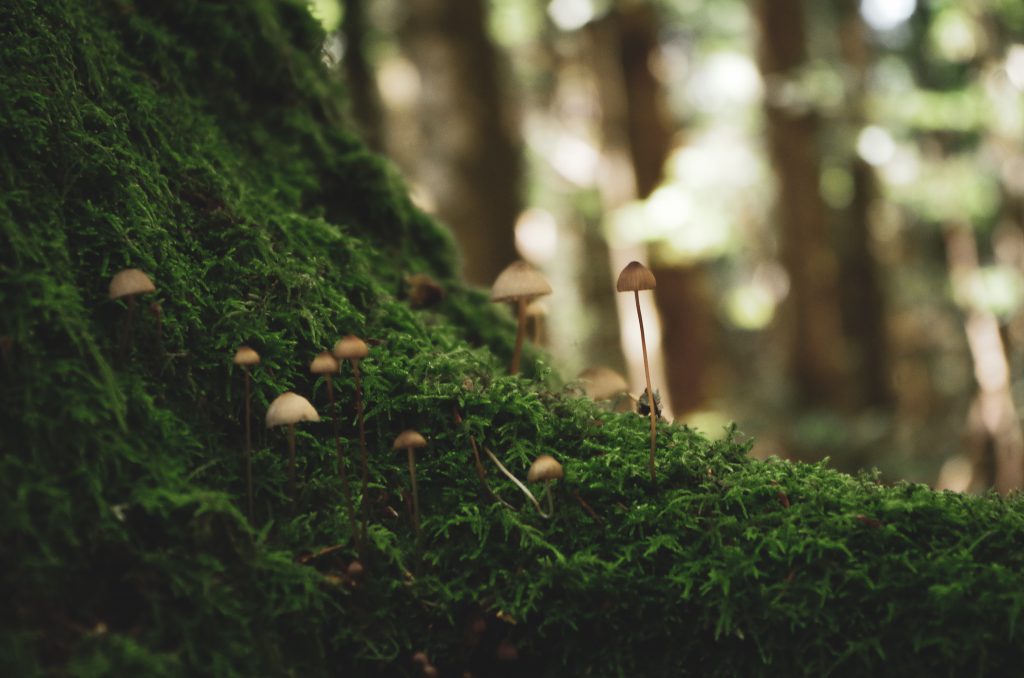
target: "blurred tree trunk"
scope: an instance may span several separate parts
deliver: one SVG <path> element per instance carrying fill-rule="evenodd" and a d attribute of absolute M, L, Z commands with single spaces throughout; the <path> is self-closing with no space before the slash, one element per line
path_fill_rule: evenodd
<path fill-rule="evenodd" d="M 765 111 L 769 153 L 777 175 L 779 190 L 776 219 L 779 226 L 781 259 L 790 277 L 790 293 L 783 309 L 788 321 L 789 371 L 800 399 L 808 404 L 845 408 L 850 405 L 843 333 L 841 324 L 837 261 L 826 230 L 826 210 L 819 191 L 820 158 L 817 115 L 807 103 L 786 101 L 781 95 L 787 80 L 797 78 L 807 59 L 807 41 L 804 11 L 800 0 L 755 0 L 755 13 L 760 27 L 759 64 L 767 86 Z"/>
<path fill-rule="evenodd" d="M 486 31 L 486 2 L 482 0 L 409 0 L 404 4 L 405 20 L 398 39 L 419 73 L 421 84 L 419 115 L 422 145 L 418 175 L 436 200 L 438 217 L 452 228 L 462 253 L 463 275 L 471 283 L 489 286 L 500 271 L 516 258 L 514 226 L 521 209 L 521 145 L 512 103 L 502 87 L 505 80 L 498 53 Z"/>
<path fill-rule="evenodd" d="M 344 40 L 344 50 L 342 61 L 351 99 L 352 113 L 366 143 L 376 151 L 384 151 L 383 113 L 374 70 L 369 61 L 365 39 L 367 32 L 367 25 L 365 13 L 365 0 L 344 0 L 344 12 L 341 30 Z"/>
<path fill-rule="evenodd" d="M 841 307 L 844 332 L 847 338 L 853 367 L 851 377 L 858 381 L 856 390 L 858 406 L 885 406 L 891 402 L 886 317 L 886 302 L 879 279 L 880 275 L 876 259 L 871 250 L 870 209 L 878 195 L 877 182 L 873 168 L 853 152 L 850 169 L 853 179 L 853 198 L 844 216 L 845 223 L 841 235 L 840 262 Z M 865 99 L 866 83 L 871 54 L 864 23 L 856 0 L 842 2 L 838 28 L 840 49 L 847 71 L 846 130 L 855 136 L 866 123 Z"/>
<path fill-rule="evenodd" d="M 978 388 L 968 415 L 968 436 L 973 459 L 972 488 L 979 491 L 992 486 L 1002 494 L 1024 487 L 1024 437 L 1011 390 L 1009 361 L 997 318 L 990 312 L 971 303 L 968 286 L 978 267 L 978 254 L 973 232 L 966 225 L 954 225 L 948 230 L 946 239 L 948 263 L 954 294 L 966 310 L 965 329 Z"/>
<path fill-rule="evenodd" d="M 672 130 L 663 85 L 650 69 L 658 50 L 658 15 L 649 3 L 624 3 L 591 26 L 592 62 L 601 103 L 604 165 L 602 191 L 606 211 L 610 211 L 631 200 L 647 198 L 662 181 L 664 164 L 672 144 Z M 676 414 L 698 408 L 706 396 L 707 371 L 712 362 L 708 354 L 715 343 L 707 339 L 714 326 L 710 305 L 709 284 L 706 269 L 700 265 L 680 268 L 654 267 L 658 283 L 654 296 L 661 323 L 661 341 L 666 383 L 660 390 L 666 391 L 669 408 Z"/>

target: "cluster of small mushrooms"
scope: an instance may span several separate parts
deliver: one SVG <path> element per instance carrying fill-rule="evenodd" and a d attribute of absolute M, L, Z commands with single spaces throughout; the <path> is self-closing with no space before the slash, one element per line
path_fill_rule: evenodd
<path fill-rule="evenodd" d="M 332 421 L 338 467 L 350 529 L 359 551 L 363 550 L 367 533 L 367 511 L 368 459 L 365 430 L 360 364 L 370 353 L 368 345 L 359 337 L 348 335 L 338 340 L 330 351 L 324 351 L 315 356 L 308 367 L 311 373 L 324 379 Z M 534 317 L 534 342 L 539 342 L 543 304 L 538 299 L 553 292 L 542 274 L 524 261 L 516 261 L 501 272 L 492 286 L 491 301 L 510 302 L 516 305 L 517 330 L 510 368 L 511 375 L 519 371 L 527 318 Z M 354 382 L 354 406 L 357 416 L 360 460 L 361 504 L 358 522 L 339 430 L 341 405 L 335 400 L 333 380 L 346 362 L 350 365 Z M 296 497 L 295 456 L 295 426 L 302 422 L 317 422 L 321 417 L 310 401 L 296 393 L 287 390 L 272 401 L 265 415 L 266 428 L 287 426 L 288 452 L 288 491 L 293 503 Z M 563 478 L 563 466 L 552 455 L 540 454 L 527 471 L 527 483 L 544 483 L 547 511 L 526 485 L 511 472 L 490 449 L 483 447 L 485 454 L 525 495 L 542 517 L 549 518 L 555 513 L 551 481 Z M 119 341 L 122 353 L 131 348 L 132 332 L 138 297 L 156 291 L 153 281 L 140 269 L 130 268 L 118 272 L 109 283 L 109 298 L 124 300 L 128 307 Z M 252 383 L 251 370 L 260 363 L 260 355 L 252 348 L 244 344 L 235 351 L 233 361 L 244 373 L 245 472 L 248 516 L 253 519 L 252 443 L 251 418 Z M 616 291 L 634 293 L 642 343 L 648 403 L 653 401 L 648 359 L 638 292 L 655 288 L 655 277 L 646 267 L 634 260 L 618 276 Z M 626 404 L 630 410 L 637 400 L 628 394 L 625 378 L 609 368 L 599 367 L 586 370 L 579 377 L 588 396 L 595 400 L 614 400 L 626 395 L 633 401 Z M 404 430 L 393 440 L 392 449 L 406 450 L 412 497 L 412 521 L 419 553 L 421 540 L 419 495 L 415 467 L 415 450 L 427 446 L 426 437 L 414 430 Z M 443 293 L 438 285 L 424 276 L 407 279 L 414 293 L 409 301 L 418 305 L 440 298 Z M 489 495 L 504 505 L 512 507 L 487 486 L 476 440 L 470 436 L 477 472 Z M 655 481 L 656 407 L 650 409 L 651 435 L 649 465 L 651 479 Z M 437 675 L 437 670 L 423 653 L 417 653 L 413 658 L 425 676 Z M 161 314 L 159 304 L 153 303 L 150 308 L 160 333 Z M 456 424 L 462 421 L 455 409 Z M 351 565 L 362 567 L 358 560 Z"/>
<path fill-rule="evenodd" d="M 360 361 L 369 356 L 369 346 L 357 336 L 349 335 L 338 340 L 330 351 L 324 351 L 315 356 L 309 366 L 310 373 L 324 378 L 332 420 L 339 476 L 343 489 L 345 506 L 352 533 L 361 547 L 367 531 L 367 507 L 368 463 L 362 395 Z M 511 375 L 519 371 L 527 318 L 534 316 L 534 342 L 539 340 L 543 305 L 538 299 L 553 292 L 551 286 L 541 273 L 524 261 L 516 261 L 500 273 L 492 286 L 491 301 L 510 302 L 516 305 L 517 331 L 510 367 Z M 333 377 L 340 374 L 345 362 L 350 364 L 355 386 L 354 408 L 357 416 L 360 460 L 361 508 L 358 522 L 339 430 L 340 412 L 334 396 Z M 295 459 L 295 425 L 304 422 L 315 422 L 321 419 L 315 407 L 303 396 L 287 390 L 272 401 L 264 417 L 267 428 L 286 426 L 288 442 L 288 489 L 293 502 L 296 496 Z M 138 297 L 156 291 L 153 281 L 140 269 L 130 268 L 118 272 L 109 283 L 109 298 L 125 300 L 128 308 L 121 334 L 121 349 L 130 348 Z M 527 482 L 544 482 L 548 508 L 546 512 L 528 487 L 503 465 L 497 455 L 485 447 L 484 451 L 500 470 L 522 491 L 543 517 L 551 517 L 554 509 L 550 482 L 563 477 L 562 465 L 550 455 L 542 454 L 534 461 L 527 474 Z M 260 363 L 260 355 L 252 348 L 244 344 L 237 349 L 232 362 L 244 372 L 245 471 L 248 515 L 253 518 L 253 506 L 251 406 L 252 392 L 251 369 Z M 621 271 L 616 284 L 617 292 L 634 292 L 642 344 L 648 400 L 653 392 L 638 292 L 656 287 L 654 275 L 639 262 L 632 261 Z M 599 367 L 586 370 L 579 376 L 587 395 L 596 400 L 621 398 L 627 391 L 626 381 L 610 368 Z M 417 431 L 405 430 L 394 439 L 393 449 L 407 451 L 412 499 L 412 525 L 420 542 L 420 510 L 414 450 L 428 445 L 426 439 Z M 655 481 L 656 407 L 650 407 L 651 435 L 649 466 L 651 477 Z M 486 484 L 475 439 L 470 436 L 480 481 Z M 417 278 L 410 278 L 411 289 L 424 288 L 425 284 Z M 159 324 L 161 319 L 159 305 L 154 303 L 150 309 Z M 431 281 L 431 299 L 444 293 Z M 488 494 L 508 505 L 487 487 Z"/>

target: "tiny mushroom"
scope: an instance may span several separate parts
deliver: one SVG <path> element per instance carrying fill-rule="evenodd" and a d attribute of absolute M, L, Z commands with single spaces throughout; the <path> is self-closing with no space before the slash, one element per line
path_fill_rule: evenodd
<path fill-rule="evenodd" d="M 418 541 L 420 536 L 418 490 L 416 477 L 414 449 L 426 447 L 427 443 L 424 437 L 418 432 L 414 430 L 405 430 L 394 439 L 393 449 L 398 450 L 403 449 L 407 450 L 409 471 L 410 475 L 413 501 L 413 522 Z"/>
<path fill-rule="evenodd" d="M 597 366 L 583 370 L 578 377 L 583 386 L 585 394 L 594 401 L 607 400 L 612 399 L 628 391 L 628 385 L 624 377 L 616 371 L 610 368 L 602 366 Z"/>
<path fill-rule="evenodd" d="M 543 454 L 538 456 L 532 464 L 528 472 L 527 477 L 528 482 L 537 482 L 544 481 L 545 485 L 545 492 L 548 497 L 548 510 L 549 515 L 553 515 L 553 496 L 550 489 L 550 484 L 552 480 L 558 480 L 564 478 L 563 468 L 561 464 L 551 456 L 546 454 Z"/>
<path fill-rule="evenodd" d="M 651 382 L 649 364 L 638 291 L 655 289 L 656 285 L 654 274 L 642 264 L 636 261 L 632 261 L 621 271 L 616 284 L 617 292 L 633 292 L 639 324 L 644 363 L 647 391 L 651 398 L 654 392 Z M 656 438 L 656 423 L 657 415 L 654 408 L 650 409 L 650 446 L 649 469 L 652 481 L 656 481 L 655 462 Z"/>
<path fill-rule="evenodd" d="M 302 421 L 319 422 L 319 415 L 313 406 L 306 398 L 289 391 L 279 396 L 271 403 L 266 415 L 266 428 L 288 425 L 289 453 L 289 492 L 293 502 L 295 498 L 295 424 Z"/>
<path fill-rule="evenodd" d="M 548 305 L 543 299 L 535 299 L 526 306 L 526 317 L 533 322 L 533 335 L 532 339 L 534 344 L 540 345 L 542 338 L 542 327 L 544 318 L 548 315 Z"/>
<path fill-rule="evenodd" d="M 125 299 L 128 306 L 128 311 L 125 321 L 121 342 L 121 352 L 131 348 L 131 330 L 136 307 L 136 297 L 145 294 L 155 292 L 155 285 L 146 273 L 136 268 L 129 268 L 120 271 L 111 278 L 108 291 L 110 300 Z"/>
<path fill-rule="evenodd" d="M 346 335 L 335 343 L 332 353 L 337 360 L 341 361 L 348 360 L 352 367 L 355 385 L 355 402 L 358 424 L 358 432 L 361 460 L 361 488 L 360 501 L 362 520 L 361 539 L 365 539 L 368 521 L 367 494 L 369 473 L 368 468 L 368 456 L 366 445 L 364 410 L 362 399 L 360 361 L 369 355 L 369 348 L 363 340 L 353 335 Z"/>
<path fill-rule="evenodd" d="M 249 346 L 243 345 L 237 349 L 233 359 L 234 364 L 243 368 L 245 379 L 245 413 L 244 417 L 245 425 L 246 452 L 245 461 L 246 466 L 245 470 L 248 502 L 248 516 L 251 522 L 253 515 L 253 502 L 251 452 L 252 447 L 251 438 L 251 381 L 249 368 L 260 362 L 259 354 Z"/>
<path fill-rule="evenodd" d="M 338 373 L 340 368 L 338 361 L 332 353 L 324 351 L 318 354 L 310 363 L 310 372 L 315 375 L 323 376 L 326 383 L 338 464 L 338 470 L 353 539 L 358 541 L 359 535 L 356 525 L 350 486 L 348 482 L 345 463 L 340 440 L 340 433 L 339 429 L 340 419 L 336 410 L 333 388 L 333 375 Z"/>
<path fill-rule="evenodd" d="M 550 294 L 552 290 L 549 283 L 541 273 L 524 261 L 519 260 L 511 264 L 500 273 L 492 286 L 491 301 L 497 302 L 508 301 L 517 303 L 517 331 L 510 369 L 510 374 L 516 374 L 519 368 L 526 321 L 526 309 L 529 302 L 537 297 Z"/>

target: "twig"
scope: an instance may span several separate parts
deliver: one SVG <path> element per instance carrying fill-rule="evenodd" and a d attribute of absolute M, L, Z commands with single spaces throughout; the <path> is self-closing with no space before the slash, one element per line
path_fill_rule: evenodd
<path fill-rule="evenodd" d="M 474 466 L 477 474 L 486 493 L 491 499 L 500 503 L 506 507 L 515 510 L 517 509 L 492 490 L 486 480 L 486 473 L 481 460 L 475 436 L 471 435 L 469 436 L 474 458 Z M 453 414 L 456 425 L 461 425 L 463 420 L 457 406 L 453 406 Z"/>
<path fill-rule="evenodd" d="M 603 524 L 603 520 L 581 496 L 578 489 L 574 490 L 572 493 L 583 509 L 593 520 L 599 524 Z"/>
<path fill-rule="evenodd" d="M 496 456 L 488 448 L 484 447 L 483 449 L 491 459 L 505 475 L 519 487 L 533 504 L 540 515 L 544 518 L 549 519 L 551 515 L 544 512 L 536 498 L 528 488 L 506 468 Z"/>

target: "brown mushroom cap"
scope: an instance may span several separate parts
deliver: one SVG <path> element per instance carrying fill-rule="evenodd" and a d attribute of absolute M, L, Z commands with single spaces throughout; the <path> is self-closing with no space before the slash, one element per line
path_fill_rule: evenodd
<path fill-rule="evenodd" d="M 233 363 L 240 366 L 251 366 L 260 363 L 260 356 L 256 351 L 247 345 L 244 345 L 239 347 L 234 356 Z"/>
<path fill-rule="evenodd" d="M 339 370 L 339 364 L 336 358 L 330 352 L 320 352 L 313 360 L 310 364 L 310 373 L 320 375 L 337 373 Z"/>
<path fill-rule="evenodd" d="M 358 360 L 368 357 L 369 349 L 365 342 L 359 338 L 353 335 L 347 335 L 335 343 L 332 352 L 335 358 L 339 360 Z"/>
<path fill-rule="evenodd" d="M 564 476 L 562 465 L 550 455 L 544 454 L 538 456 L 529 469 L 527 477 L 528 482 L 536 482 L 545 480 L 562 479 Z"/>
<path fill-rule="evenodd" d="M 524 261 L 520 260 L 511 264 L 502 271 L 496 279 L 492 287 L 491 301 L 511 301 L 550 294 L 552 290 L 546 278 L 537 270 Z"/>
<path fill-rule="evenodd" d="M 427 442 L 423 436 L 418 432 L 414 430 L 405 430 L 394 439 L 393 445 L 393 449 L 418 448 L 426 447 Z"/>
<path fill-rule="evenodd" d="M 123 269 L 112 277 L 109 287 L 109 298 L 113 300 L 128 296 L 154 292 L 155 287 L 151 279 L 142 271 L 136 268 Z"/>
<path fill-rule="evenodd" d="M 656 281 L 653 273 L 642 264 L 636 261 L 632 261 L 621 271 L 616 284 L 616 288 L 618 292 L 636 291 L 654 289 L 656 286 Z"/>
<path fill-rule="evenodd" d="M 582 382 L 586 395 L 593 400 L 606 400 L 627 391 L 628 385 L 624 377 L 616 371 L 604 366 L 599 366 L 586 369 L 580 373 L 578 378 Z"/>
<path fill-rule="evenodd" d="M 548 306 L 543 300 L 535 299 L 528 304 L 526 308 L 526 317 L 543 317 L 548 315 Z"/>
<path fill-rule="evenodd" d="M 283 425 L 289 425 L 304 421 L 319 421 L 319 416 L 316 410 L 306 398 L 292 392 L 285 392 L 274 400 L 268 408 L 266 416 L 266 424 L 267 428 Z"/>

